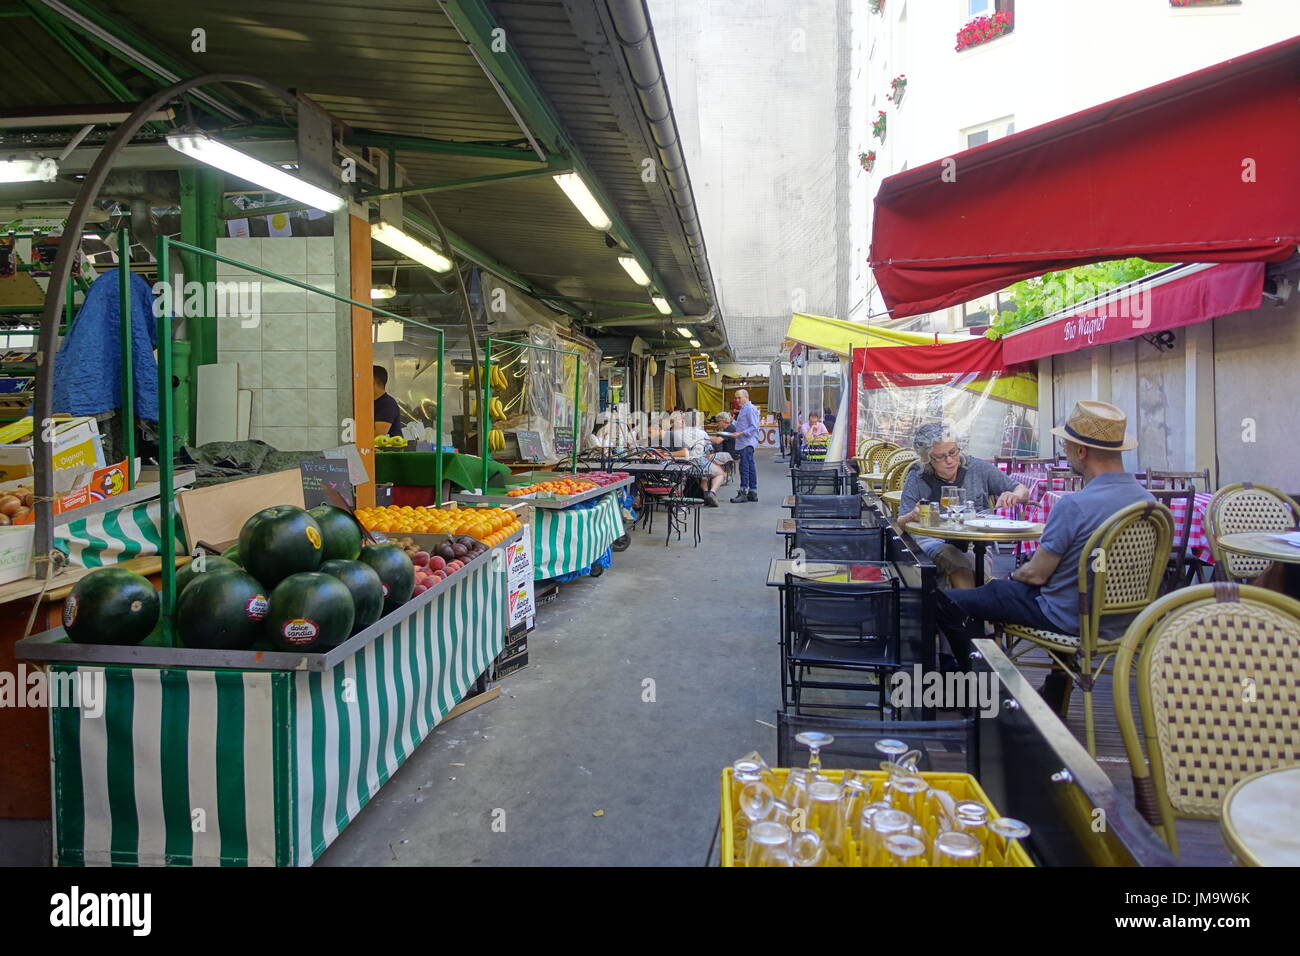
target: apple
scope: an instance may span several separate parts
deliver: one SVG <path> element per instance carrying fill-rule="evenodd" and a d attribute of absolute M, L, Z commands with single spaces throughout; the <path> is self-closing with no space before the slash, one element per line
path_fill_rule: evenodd
<path fill-rule="evenodd" d="M 415 566 L 423 568 L 429 565 L 431 556 L 428 551 L 418 551 L 413 557 L 413 562 Z"/>
<path fill-rule="evenodd" d="M 418 596 L 424 593 L 428 590 L 427 586 L 423 584 L 417 584 L 414 588 L 412 593 L 412 597 Z"/>
<path fill-rule="evenodd" d="M 448 563 L 441 555 L 433 555 L 429 557 L 427 564 L 434 571 L 438 571 L 444 569 Z"/>

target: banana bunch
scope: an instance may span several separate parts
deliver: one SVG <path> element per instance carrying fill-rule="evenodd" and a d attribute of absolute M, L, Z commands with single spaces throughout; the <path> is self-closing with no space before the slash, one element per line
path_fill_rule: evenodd
<path fill-rule="evenodd" d="M 408 445 L 408 440 L 401 436 L 395 436 L 381 435 L 374 438 L 374 446 L 377 448 L 406 448 Z"/>
<path fill-rule="evenodd" d="M 504 407 L 500 399 L 494 396 L 490 399 L 489 408 L 490 418 L 495 421 L 499 421 L 505 419 L 506 415 Z"/>
<path fill-rule="evenodd" d="M 504 391 L 509 388 L 509 382 L 503 371 L 493 362 L 490 372 L 490 377 L 492 388 Z M 472 366 L 467 373 L 471 385 L 477 385 L 478 381 L 479 369 Z"/>
<path fill-rule="evenodd" d="M 494 428 L 490 430 L 488 437 L 489 443 L 489 449 L 492 451 L 502 451 L 505 447 L 505 437 L 502 431 Z"/>

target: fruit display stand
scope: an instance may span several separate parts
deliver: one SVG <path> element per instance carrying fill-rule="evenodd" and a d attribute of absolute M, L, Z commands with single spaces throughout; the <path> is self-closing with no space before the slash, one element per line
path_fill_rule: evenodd
<path fill-rule="evenodd" d="M 448 452 L 407 451 L 399 452 L 383 452 L 375 454 L 376 482 L 393 485 L 392 504 L 419 506 L 440 504 L 438 490 L 435 484 L 435 457 L 441 460 L 442 480 L 457 488 L 468 489 L 480 487 L 483 462 L 479 456 Z M 493 461 L 489 463 L 489 480 L 495 480 L 498 475 L 508 480 L 511 473 L 506 466 Z"/>
<path fill-rule="evenodd" d="M 467 692 L 504 646 L 507 583 L 503 564 L 490 549 L 462 569 L 326 653 L 205 650 L 144 644 L 131 646 L 72 644 L 60 627 L 18 643 L 19 659 L 44 663 L 57 675 L 103 676 L 102 716 L 71 706 L 50 707 L 56 865 L 311 865 Z"/>

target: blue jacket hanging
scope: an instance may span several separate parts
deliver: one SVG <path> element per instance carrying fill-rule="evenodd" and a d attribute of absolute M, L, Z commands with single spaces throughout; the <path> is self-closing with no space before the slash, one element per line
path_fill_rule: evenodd
<path fill-rule="evenodd" d="M 55 359 L 52 408 L 55 412 L 76 415 L 94 415 L 122 408 L 122 380 L 118 274 L 115 268 L 99 276 L 91 286 Z M 149 284 L 134 273 L 131 278 L 132 340 L 132 364 L 136 416 L 143 420 L 158 421 L 158 388 L 157 367 L 154 355 L 156 322 L 153 316 L 153 296 Z"/>

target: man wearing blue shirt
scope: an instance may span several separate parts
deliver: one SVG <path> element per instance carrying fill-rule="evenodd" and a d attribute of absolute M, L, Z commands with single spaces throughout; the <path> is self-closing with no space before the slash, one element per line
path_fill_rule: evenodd
<path fill-rule="evenodd" d="M 734 392 L 734 397 L 740 401 L 741 405 L 731 429 L 726 432 L 718 433 L 726 437 L 734 437 L 736 453 L 739 459 L 740 488 L 736 496 L 728 500 L 732 503 L 757 502 L 757 481 L 754 457 L 758 441 L 759 417 L 757 407 L 750 402 L 747 390 L 741 389 Z"/>
<path fill-rule="evenodd" d="M 1052 509 L 1034 555 L 1006 580 L 994 580 L 978 588 L 949 590 L 945 595 L 960 612 L 954 616 L 940 595 L 939 616 L 946 629 L 963 630 L 966 638 L 982 636 L 982 620 L 1010 623 L 1072 635 L 1079 635 L 1079 597 L 1078 568 L 1082 551 L 1094 531 L 1119 510 L 1139 502 L 1154 502 L 1154 497 L 1123 469 L 1122 452 L 1138 445 L 1126 428 L 1126 417 L 1121 409 L 1101 401 L 1078 401 L 1066 425 L 1052 429 L 1053 434 L 1063 439 L 1069 467 L 1087 481 L 1082 490 L 1062 496 Z M 1057 707 L 1062 702 L 1066 675 L 1053 669 L 1042 695 Z M 1132 618 L 1113 615 L 1103 620 L 1100 636 L 1106 640 L 1120 637 Z M 961 612 L 976 620 L 960 622 Z"/>

